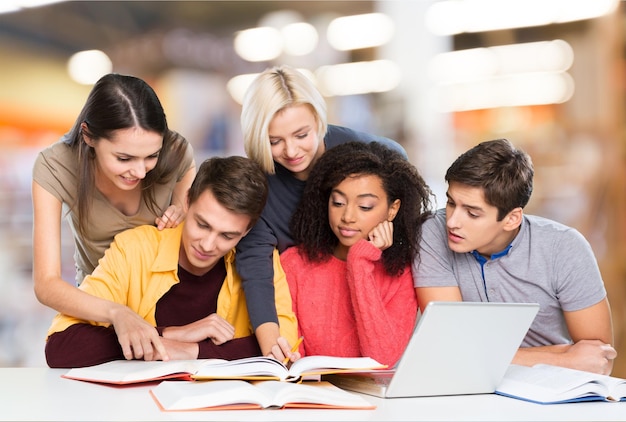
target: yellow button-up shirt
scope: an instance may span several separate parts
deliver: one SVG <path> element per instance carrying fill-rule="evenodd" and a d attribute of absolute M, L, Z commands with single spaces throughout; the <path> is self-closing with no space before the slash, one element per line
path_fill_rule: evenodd
<path fill-rule="evenodd" d="M 79 288 L 92 295 L 127 306 L 149 323 L 156 326 L 155 314 L 157 301 L 174 285 L 180 282 L 177 272 L 183 224 L 175 228 L 160 230 L 153 226 L 140 226 L 118 234 L 92 274 L 86 277 Z M 226 276 L 218 296 L 217 313 L 235 328 L 235 339 L 253 334 L 241 280 L 235 268 L 235 249 L 225 255 Z M 297 320 L 292 308 L 291 296 L 284 272 L 280 264 L 278 252 L 274 251 L 274 274 L 275 302 L 280 328 L 280 334 L 293 344 L 297 341 Z M 89 323 L 95 325 L 108 326 L 108 323 L 81 320 L 61 313 L 54 318 L 47 335 L 62 331 L 75 323 Z"/>

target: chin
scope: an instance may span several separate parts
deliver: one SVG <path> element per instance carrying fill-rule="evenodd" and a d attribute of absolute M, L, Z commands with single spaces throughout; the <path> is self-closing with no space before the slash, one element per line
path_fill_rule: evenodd
<path fill-rule="evenodd" d="M 474 249 L 471 249 L 467 247 L 465 247 L 456 243 L 454 243 L 448 242 L 449 249 L 456 253 L 465 253 L 470 252 Z"/>

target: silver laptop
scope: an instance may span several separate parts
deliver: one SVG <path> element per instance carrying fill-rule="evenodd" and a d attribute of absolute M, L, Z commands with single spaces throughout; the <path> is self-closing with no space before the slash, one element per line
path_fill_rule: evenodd
<path fill-rule="evenodd" d="M 415 330 L 401 358 L 393 370 L 350 374 L 335 374 L 323 377 L 341 388 L 385 398 L 493 393 L 506 371 L 539 309 L 539 304 L 469 302 L 430 302 L 418 321 Z"/>

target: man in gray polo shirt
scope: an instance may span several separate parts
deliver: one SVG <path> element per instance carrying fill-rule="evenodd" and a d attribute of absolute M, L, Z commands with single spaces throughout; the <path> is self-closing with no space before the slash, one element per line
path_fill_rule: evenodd
<path fill-rule="evenodd" d="M 534 170 L 530 157 L 504 139 L 481 143 L 458 157 L 447 171 L 445 178 L 448 185 L 446 206 L 423 224 L 420 254 L 413 266 L 413 278 L 421 310 L 431 301 L 536 302 L 540 304 L 540 310 L 512 363 L 527 365 L 545 363 L 606 374 L 610 374 L 617 353 L 612 346 L 613 334 L 610 309 L 603 281 L 591 247 L 582 235 L 574 229 L 547 219 L 522 213 L 532 192 Z"/>

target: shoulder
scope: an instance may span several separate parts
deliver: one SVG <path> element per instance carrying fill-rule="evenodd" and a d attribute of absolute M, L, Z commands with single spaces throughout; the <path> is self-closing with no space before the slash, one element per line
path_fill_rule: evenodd
<path fill-rule="evenodd" d="M 33 180 L 63 201 L 71 202 L 76 194 L 76 186 L 78 182 L 78 162 L 75 151 L 67 144 L 61 140 L 40 151 L 37 156 L 32 169 L 32 174 Z"/>
<path fill-rule="evenodd" d="M 534 250 L 543 250 L 548 251 L 559 256 L 570 256 L 575 253 L 579 256 L 591 254 L 591 246 L 588 241 L 577 229 L 547 218 L 531 215 L 525 215 L 522 228 L 522 234 L 521 238 L 524 242 L 528 242 L 528 246 Z"/>
<path fill-rule="evenodd" d="M 139 226 L 125 230 L 115 235 L 115 242 L 119 244 L 130 244 L 145 245 L 158 242 L 163 235 L 168 233 L 167 229 L 159 231 L 156 226 L 148 225 L 141 225 Z"/>
<path fill-rule="evenodd" d="M 76 166 L 77 163 L 75 151 L 62 139 L 43 149 L 38 153 L 36 165 L 41 165 L 43 160 L 44 162 L 51 163 L 57 162 L 66 165 L 71 165 Z"/>
<path fill-rule="evenodd" d="M 553 220 L 547 218 L 534 215 L 524 215 L 524 221 L 529 231 L 542 234 L 543 236 L 561 238 L 580 238 L 585 239 L 580 232 L 574 228 Z"/>
<path fill-rule="evenodd" d="M 280 254 L 280 262 L 286 272 L 301 275 L 303 276 L 307 274 L 311 275 L 320 269 L 323 265 L 322 263 L 316 262 L 315 263 L 310 261 L 303 250 L 298 246 L 291 246 Z"/>
<path fill-rule="evenodd" d="M 352 141 L 368 143 L 371 142 L 378 142 L 401 153 L 406 158 L 408 158 L 407 153 L 401 145 L 395 141 L 385 137 L 354 130 L 346 127 L 329 124 L 326 135 L 324 139 L 325 143 L 328 148 Z"/>
<path fill-rule="evenodd" d="M 296 245 L 291 247 L 287 248 L 284 252 L 280 254 L 280 260 L 283 265 L 288 265 L 294 262 L 304 262 L 299 249 Z"/>
<path fill-rule="evenodd" d="M 444 230 L 445 232 L 446 224 L 446 218 L 445 209 L 438 209 L 427 218 L 424 222 L 422 228 L 423 232 L 436 232 Z"/>
<path fill-rule="evenodd" d="M 143 225 L 130 229 L 124 231 L 116 235 L 111 248 L 115 247 L 113 254 L 119 256 L 123 256 L 125 261 L 131 263 L 137 271 L 170 271 L 175 269 L 177 265 L 179 257 L 180 240 L 184 223 L 174 228 L 170 228 L 159 230 L 154 226 L 148 225 Z M 111 254 L 108 250 L 106 254 Z"/>
<path fill-rule="evenodd" d="M 182 158 L 179 163 L 179 167 L 182 171 L 186 171 L 191 167 L 195 165 L 195 161 L 194 150 L 192 145 L 185 137 L 175 132 L 176 136 L 174 142 L 182 151 Z"/>

